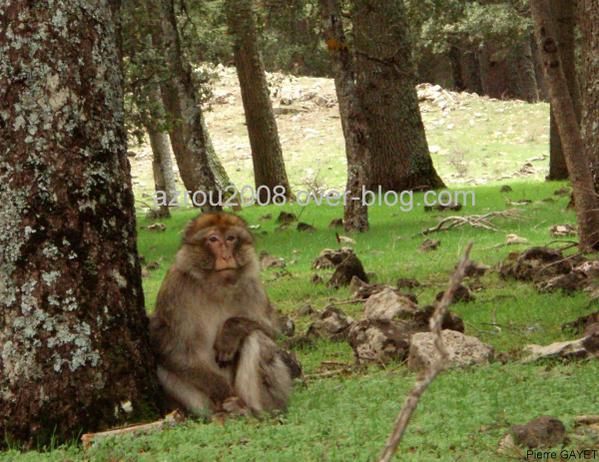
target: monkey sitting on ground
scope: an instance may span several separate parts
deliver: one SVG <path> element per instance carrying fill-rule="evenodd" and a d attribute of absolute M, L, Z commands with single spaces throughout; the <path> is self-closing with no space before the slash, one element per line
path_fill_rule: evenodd
<path fill-rule="evenodd" d="M 274 311 L 259 279 L 259 265 L 251 235 L 244 221 L 235 215 L 219 212 L 202 214 L 188 225 L 174 263 L 164 279 L 157 298 L 156 307 L 150 321 L 150 333 L 158 358 L 158 379 L 167 395 L 179 407 L 195 415 L 232 410 L 257 413 L 285 408 L 292 386 L 290 371 L 283 358 L 283 353 L 275 343 Z"/>

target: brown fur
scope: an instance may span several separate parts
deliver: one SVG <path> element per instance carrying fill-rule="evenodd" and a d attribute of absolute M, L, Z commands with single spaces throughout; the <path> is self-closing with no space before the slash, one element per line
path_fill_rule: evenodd
<path fill-rule="evenodd" d="M 253 239 L 244 221 L 237 216 L 220 212 L 201 215 L 187 226 L 181 247 L 161 286 L 150 325 L 152 340 L 158 355 L 158 376 L 168 396 L 188 412 L 199 413 L 222 410 L 225 401 L 238 397 L 253 411 L 268 411 L 285 407 L 291 386 L 291 377 L 274 342 L 273 311 L 259 278 L 259 266 L 253 244 Z M 215 249 L 213 239 L 218 246 L 230 246 L 235 265 L 223 271 L 214 270 L 220 251 Z"/>

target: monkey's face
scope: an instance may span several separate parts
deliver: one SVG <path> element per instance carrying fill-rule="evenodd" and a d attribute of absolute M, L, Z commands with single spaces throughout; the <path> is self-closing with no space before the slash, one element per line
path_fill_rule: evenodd
<path fill-rule="evenodd" d="M 190 223 L 186 231 L 182 250 L 186 256 L 187 263 L 191 265 L 193 269 L 201 271 L 205 276 L 213 276 L 230 283 L 235 282 L 244 271 L 256 259 L 253 244 L 253 239 L 244 222 L 234 215 L 222 213 L 205 214 Z"/>

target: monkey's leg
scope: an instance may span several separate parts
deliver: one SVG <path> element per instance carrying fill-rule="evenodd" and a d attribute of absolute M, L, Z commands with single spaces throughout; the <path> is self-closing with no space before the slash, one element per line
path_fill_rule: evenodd
<path fill-rule="evenodd" d="M 185 408 L 185 410 L 199 416 L 204 416 L 213 410 L 212 402 L 208 396 L 188 382 L 181 378 L 176 374 L 158 365 L 157 372 L 158 379 L 166 394 L 178 403 Z"/>
<path fill-rule="evenodd" d="M 292 386 L 292 381 L 289 369 L 278 353 L 278 348 L 272 339 L 271 339 L 261 331 L 257 330 L 247 336 L 240 350 L 235 377 L 234 387 L 237 395 L 245 401 L 249 408 L 256 412 L 277 410 L 275 409 L 285 409 Z"/>

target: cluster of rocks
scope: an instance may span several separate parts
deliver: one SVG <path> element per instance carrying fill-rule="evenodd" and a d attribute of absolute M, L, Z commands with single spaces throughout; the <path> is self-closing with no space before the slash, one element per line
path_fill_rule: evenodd
<path fill-rule="evenodd" d="M 538 290 L 542 292 L 551 292 L 559 290 L 569 293 L 585 289 L 592 290 L 599 281 L 599 260 L 589 260 L 578 254 L 567 257 L 559 250 L 543 247 L 533 247 L 521 252 L 514 252 L 509 254 L 500 267 L 500 275 L 505 279 L 512 279 L 534 283 Z"/>
<path fill-rule="evenodd" d="M 433 346 L 434 337 L 429 330 L 429 320 L 434 311 L 434 306 L 430 305 L 419 309 L 415 295 L 403 293 L 400 289 L 377 284 L 368 284 L 355 278 L 351 284 L 356 300 L 366 298 L 361 319 L 355 320 L 340 309 L 332 305 L 320 312 L 304 310 L 312 315 L 315 319 L 308 329 L 306 337 L 311 338 L 315 337 L 338 341 L 347 341 L 352 348 L 358 363 L 374 362 L 382 364 L 394 361 L 406 361 L 411 369 L 418 370 L 427 367 L 435 358 L 436 351 Z M 493 357 L 493 349 L 474 337 L 464 335 L 464 322 L 452 313 L 447 313 L 442 324 L 442 335 L 449 354 L 451 365 L 462 366 L 489 362 Z"/>

